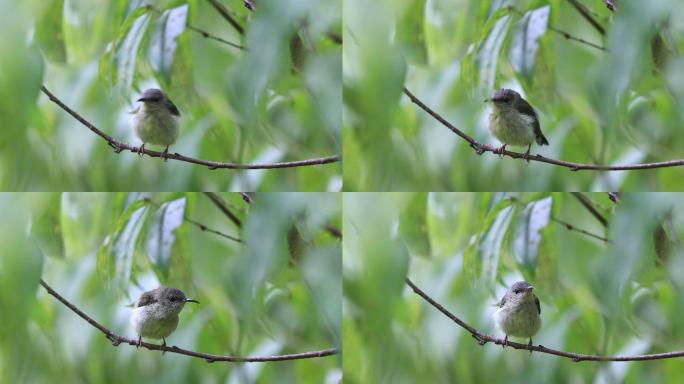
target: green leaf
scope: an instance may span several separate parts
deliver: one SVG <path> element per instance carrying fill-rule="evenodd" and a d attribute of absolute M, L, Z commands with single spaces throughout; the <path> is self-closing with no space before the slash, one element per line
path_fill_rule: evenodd
<path fill-rule="evenodd" d="M 125 33 L 123 38 L 117 48 L 115 56 L 116 66 L 116 77 L 113 82 L 115 84 L 122 83 L 126 89 L 131 87 L 134 79 L 139 48 L 146 31 L 147 24 L 150 18 L 150 14 L 143 14 L 134 18 L 130 28 Z M 138 14 L 137 10 L 132 16 Z"/>
<path fill-rule="evenodd" d="M 480 75 L 480 85 L 485 89 L 490 90 L 494 88 L 495 81 L 497 72 L 497 68 L 500 50 L 506 36 L 510 22 L 511 17 L 507 15 L 500 18 L 496 23 L 487 37 L 478 54 L 477 59 L 478 70 Z"/>
<path fill-rule="evenodd" d="M 161 272 L 164 277 L 168 277 L 169 269 L 173 246 L 175 241 L 175 230 L 182 225 L 184 218 L 186 202 L 186 198 L 184 197 L 162 204 L 153 217 L 147 236 L 146 247 L 147 255 L 151 263 Z"/>
<path fill-rule="evenodd" d="M 60 221 L 61 212 L 60 195 L 54 193 L 50 195 L 50 200 L 46 207 L 38 217 L 34 218 L 31 228 L 31 233 L 38 243 L 43 255 L 51 257 L 63 258 L 65 255 L 64 243 Z"/>
<path fill-rule="evenodd" d="M 129 280 L 131 273 L 133 253 L 135 248 L 135 242 L 141 230 L 141 223 L 144 222 L 144 218 L 147 211 L 147 202 L 143 199 L 136 199 L 127 206 L 117 221 L 115 228 L 104 240 L 97 254 L 97 263 L 98 271 L 107 283 L 114 278 L 121 287 Z"/>
<path fill-rule="evenodd" d="M 427 54 L 427 49 L 425 43 L 425 15 L 424 10 L 426 6 L 425 2 L 421 0 L 414 0 L 404 10 L 403 14 L 399 20 L 396 30 L 396 41 L 400 44 L 404 51 L 406 59 L 413 64 L 424 64 L 428 61 Z"/>
<path fill-rule="evenodd" d="M 421 256 L 430 256 L 430 244 L 427 229 L 427 199 L 426 194 L 421 193 L 413 196 L 405 209 L 401 212 L 400 219 L 399 232 L 407 247 L 412 255 Z"/>
<path fill-rule="evenodd" d="M 64 3 L 63 0 L 52 0 L 49 5 L 44 11 L 43 15 L 36 23 L 35 40 L 47 59 L 47 60 L 58 63 L 65 63 L 67 58 L 64 39 L 64 33 L 62 24 Z"/>
<path fill-rule="evenodd" d="M 509 205 L 504 208 L 497 214 L 495 219 L 485 234 L 478 250 L 482 263 L 482 274 L 486 281 L 490 284 L 494 283 L 498 274 L 498 270 L 501 257 L 502 245 L 510 224 L 512 218 L 515 212 L 516 205 Z"/>

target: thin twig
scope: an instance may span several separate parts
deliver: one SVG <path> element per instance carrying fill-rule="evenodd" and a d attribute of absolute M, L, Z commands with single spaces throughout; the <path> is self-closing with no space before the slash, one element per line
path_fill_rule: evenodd
<path fill-rule="evenodd" d="M 244 35 L 244 29 L 234 17 L 233 17 L 225 6 L 217 0 L 208 0 L 211 4 L 222 17 L 228 21 L 228 23 L 242 35 Z"/>
<path fill-rule="evenodd" d="M 502 154 L 514 158 L 529 161 L 534 161 L 546 163 L 568 168 L 572 171 L 586 170 L 601 171 L 615 171 L 638 170 L 684 166 L 684 159 L 673 160 L 660 162 L 623 165 L 619 165 L 615 166 L 580 163 L 558 160 L 539 155 L 527 155 L 523 153 L 504 150 Z M 412 102 L 429 114 L 447 128 L 469 143 L 479 156 L 485 152 L 491 152 L 500 155 L 498 148 L 485 144 L 480 143 L 450 123 L 444 118 L 426 105 L 406 88 L 402 89 Z"/>
<path fill-rule="evenodd" d="M 211 192 L 205 192 L 204 194 L 211 200 L 213 204 L 231 220 L 238 228 L 242 228 L 242 223 L 240 219 L 232 212 L 228 206 L 223 200 L 222 198 L 215 193 Z"/>
<path fill-rule="evenodd" d="M 566 0 L 594 27 L 601 35 L 605 35 L 605 31 L 604 27 L 600 25 L 600 23 L 596 20 L 588 9 L 581 3 L 577 0 Z"/>
<path fill-rule="evenodd" d="M 572 192 L 572 195 L 592 214 L 604 227 L 608 227 L 608 220 L 597 210 L 592 201 L 581 192 Z"/>
<path fill-rule="evenodd" d="M 569 40 L 573 40 L 578 42 L 603 51 L 607 51 L 609 50 L 601 46 L 578 37 L 576 37 L 571 34 L 567 32 L 557 28 L 550 23 L 547 23 L 547 28 L 552 31 L 557 33 Z M 507 6 L 508 10 L 523 16 L 526 13 L 518 9 L 512 5 Z"/>
<path fill-rule="evenodd" d="M 194 26 L 189 23 L 186 23 L 186 28 L 198 33 L 206 38 L 215 40 L 225 44 L 239 49 L 246 50 L 244 46 L 231 42 L 211 34 L 200 28 Z M 163 12 L 150 4 L 145 4 L 144 7 L 157 13 L 162 14 Z"/>
<path fill-rule="evenodd" d="M 334 32 L 327 32 L 326 35 L 330 40 L 339 45 L 343 45 L 343 37 L 338 34 Z"/>
<path fill-rule="evenodd" d="M 185 216 L 185 220 L 194 225 L 198 227 L 200 230 L 215 234 L 226 238 L 243 244 L 247 244 L 246 243 L 245 241 L 227 234 L 221 232 L 217 230 L 212 229 L 203 224 L 191 219 Z"/>
<path fill-rule="evenodd" d="M 510 341 L 506 341 L 505 345 L 517 349 L 529 351 L 535 351 L 569 358 L 576 362 L 583 361 L 633 361 L 654 360 L 681 357 L 684 357 L 684 351 L 676 351 L 664 353 L 626 356 L 617 356 L 595 355 L 572 353 L 548 348 L 541 345 L 531 346 Z M 504 345 L 504 339 L 495 337 L 479 331 L 462 320 L 458 317 L 447 310 L 415 285 L 410 279 L 406 278 L 405 282 L 415 293 L 457 324 L 468 331 L 478 342 L 481 345 L 491 342 L 500 345 Z"/>
<path fill-rule="evenodd" d="M 183 215 L 184 220 L 194 225 L 200 229 L 200 230 L 215 234 L 234 241 L 244 244 L 246 244 L 246 242 L 238 238 L 219 231 L 214 229 L 210 228 L 204 224 L 201 223 L 190 218 L 185 214 Z M 147 197 L 145 197 L 142 199 L 151 204 L 155 205 L 158 209 L 162 207 L 160 204 Z"/>
<path fill-rule="evenodd" d="M 562 220 L 558 219 L 552 217 L 551 219 L 556 222 L 562 225 L 567 229 L 571 231 L 575 231 L 586 235 L 594 238 L 608 243 L 612 243 L 612 241 L 607 238 L 597 235 L 585 230 L 579 228 L 569 223 Z"/>
<path fill-rule="evenodd" d="M 337 228 L 329 224 L 325 224 L 323 228 L 324 228 L 326 232 L 327 232 L 331 235 L 339 239 L 342 239 L 343 236 L 341 231 Z"/>
<path fill-rule="evenodd" d="M 337 349 L 333 348 L 323 350 L 292 354 L 268 356 L 243 357 L 239 356 L 216 355 L 192 351 L 173 346 L 165 346 L 143 342 L 139 345 L 151 350 L 156 350 L 185 355 L 204 359 L 208 362 L 224 361 L 227 362 L 256 362 L 279 361 L 315 358 L 334 355 L 338 353 Z M 116 334 L 86 314 L 55 291 L 40 278 L 40 285 L 44 287 L 49 294 L 53 296 L 70 309 L 94 327 L 101 331 L 111 342 L 115 347 L 122 343 L 134 346 L 138 345 L 138 341 Z"/>
<path fill-rule="evenodd" d="M 575 36 L 574 36 L 569 33 L 559 29 L 551 25 L 548 25 L 547 28 L 561 35 L 567 39 L 576 41 L 597 49 L 607 52 L 609 51 L 608 49 L 604 47 Z"/>
<path fill-rule="evenodd" d="M 611 201 L 616 204 L 619 204 L 620 200 L 620 192 L 608 192 L 608 196 Z"/>
<path fill-rule="evenodd" d="M 253 198 L 250 192 L 240 192 L 240 194 L 245 202 L 248 204 L 250 204 L 253 202 Z"/>
<path fill-rule="evenodd" d="M 273 163 L 255 164 L 243 164 L 227 162 L 215 162 L 186 156 L 176 153 L 170 154 L 165 154 L 161 152 L 145 149 L 141 152 L 140 147 L 116 140 L 96 127 L 66 105 L 46 88 L 45 86 L 41 86 L 42 92 L 46 94 L 50 100 L 59 106 L 93 132 L 102 138 L 107 141 L 108 145 L 112 147 L 116 153 L 126 150 L 136 153 L 143 153 L 153 157 L 161 157 L 206 166 L 211 170 L 218 169 L 265 169 L 288 168 L 319 165 L 340 162 L 341 156 L 337 155 L 303 160 Z"/>

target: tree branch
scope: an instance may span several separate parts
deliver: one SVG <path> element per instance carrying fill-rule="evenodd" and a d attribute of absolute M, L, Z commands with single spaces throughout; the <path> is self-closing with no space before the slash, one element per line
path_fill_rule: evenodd
<path fill-rule="evenodd" d="M 663 359 L 680 357 L 684 357 L 684 350 L 664 353 L 626 356 L 591 355 L 574 353 L 557 350 L 549 348 L 539 345 L 530 347 L 526 344 L 507 341 L 506 345 L 516 349 L 539 352 L 569 358 L 576 362 L 583 361 L 638 361 Z M 417 287 L 410 279 L 406 278 L 405 282 L 415 293 L 457 324 L 468 331 L 478 342 L 481 345 L 491 342 L 500 345 L 504 345 L 504 340 L 479 331 L 465 322 L 455 315 L 450 312 Z"/>
<path fill-rule="evenodd" d="M 600 25 L 600 23 L 596 20 L 588 9 L 581 3 L 577 0 L 566 0 L 594 27 L 601 35 L 605 35 L 605 31 L 604 27 Z"/>
<path fill-rule="evenodd" d="M 222 198 L 215 193 L 211 192 L 205 192 L 204 194 L 211 200 L 213 204 L 233 222 L 238 228 L 242 228 L 242 223 L 240 219 L 232 212 L 228 206 L 223 200 Z"/>
<path fill-rule="evenodd" d="M 538 154 L 528 156 L 524 153 L 515 152 L 504 149 L 503 154 L 513 158 L 529 161 L 534 161 L 546 163 L 568 168 L 572 171 L 586 170 L 603 171 L 615 171 L 638 170 L 672 167 L 684 166 L 684 159 L 673 160 L 660 162 L 623 165 L 612 166 L 570 162 L 549 158 Z M 485 152 L 490 152 L 498 154 L 498 148 L 485 144 L 480 143 L 450 123 L 440 115 L 431 109 L 404 87 L 402 92 L 407 95 L 411 101 L 453 132 L 469 143 L 471 148 L 479 155 Z"/>
<path fill-rule="evenodd" d="M 165 346 L 143 342 L 139 345 L 148 349 L 180 354 L 204 359 L 209 363 L 218 361 L 233 362 L 257 362 L 280 361 L 315 358 L 334 355 L 338 353 L 337 349 L 333 348 L 323 350 L 292 354 L 268 356 L 245 357 L 209 354 L 187 350 L 174 346 Z M 126 343 L 133 346 L 137 345 L 137 340 L 118 335 L 108 329 L 90 317 L 56 292 L 40 278 L 40 285 L 44 287 L 49 294 L 53 296 L 63 304 L 100 331 L 116 346 L 122 343 Z"/>
<path fill-rule="evenodd" d="M 575 231 L 586 235 L 594 238 L 608 243 L 612 243 L 612 241 L 607 238 L 600 236 L 579 228 L 569 223 L 553 217 L 551 219 L 555 222 L 556 222 L 562 225 L 567 229 L 571 231 Z"/>
<path fill-rule="evenodd" d="M 165 155 L 161 152 L 145 149 L 141 152 L 139 147 L 123 142 L 116 140 L 96 127 L 88 121 L 66 105 L 46 88 L 45 86 L 41 86 L 42 92 L 48 96 L 50 100 L 59 106 L 93 132 L 102 138 L 107 141 L 108 145 L 113 148 L 116 153 L 126 150 L 136 153 L 143 153 L 153 157 L 161 157 L 206 166 L 211 170 L 218 169 L 265 169 L 288 168 L 319 165 L 339 162 L 342 157 L 338 155 L 294 161 L 273 163 L 255 164 L 243 164 L 227 162 L 215 162 L 186 156 L 176 153 Z"/>
<path fill-rule="evenodd" d="M 210 3 L 223 18 L 226 19 L 231 26 L 242 35 L 244 35 L 244 29 L 238 22 L 230 13 L 226 7 L 221 3 L 217 0 L 208 0 Z"/>
<path fill-rule="evenodd" d="M 572 192 L 572 195 L 592 214 L 604 227 L 608 227 L 608 221 L 596 208 L 593 203 L 590 199 L 580 192 Z"/>

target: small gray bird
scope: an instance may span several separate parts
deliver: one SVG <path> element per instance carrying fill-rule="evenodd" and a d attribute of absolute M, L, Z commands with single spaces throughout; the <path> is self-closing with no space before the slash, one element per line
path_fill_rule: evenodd
<path fill-rule="evenodd" d="M 131 322 L 135 329 L 138 336 L 138 348 L 141 344 L 143 336 L 154 339 L 163 339 L 163 346 L 166 346 L 165 337 L 169 336 L 177 327 L 179 320 L 178 315 L 187 302 L 199 303 L 199 301 L 187 298 L 180 289 L 161 286 L 157 288 L 143 293 L 136 303 L 131 319 Z"/>
<path fill-rule="evenodd" d="M 503 347 L 507 345 L 509 335 L 517 337 L 529 338 L 530 355 L 531 354 L 532 338 L 538 331 L 541 325 L 541 320 L 540 316 L 541 310 L 539 300 L 532 291 L 534 288 L 531 284 L 525 281 L 519 281 L 511 286 L 499 303 L 499 308 L 494 315 L 497 326 L 505 333 L 505 337 Z"/>
<path fill-rule="evenodd" d="M 165 162 L 168 157 L 168 149 L 170 145 L 175 143 L 179 132 L 179 123 L 180 113 L 178 109 L 165 93 L 159 89 L 151 88 L 144 91 L 143 95 L 137 101 L 143 103 L 133 116 L 133 125 L 137 135 L 143 143 L 138 153 L 142 156 L 146 143 L 165 146 L 162 156 Z"/>
<path fill-rule="evenodd" d="M 514 90 L 503 88 L 495 92 L 494 96 L 490 99 L 493 103 L 494 108 L 490 116 L 490 123 L 489 128 L 496 138 L 504 144 L 494 152 L 502 155 L 507 145 L 528 146 L 526 154 L 526 159 L 528 159 L 532 142 L 535 142 L 540 145 L 549 145 L 541 130 L 538 117 L 533 107 Z"/>

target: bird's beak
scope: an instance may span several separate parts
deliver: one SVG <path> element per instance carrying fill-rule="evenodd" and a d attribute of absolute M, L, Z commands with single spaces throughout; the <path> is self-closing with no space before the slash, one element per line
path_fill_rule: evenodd
<path fill-rule="evenodd" d="M 144 97 L 142 97 L 136 100 L 139 102 L 144 102 L 149 101 L 149 99 Z"/>
<path fill-rule="evenodd" d="M 535 287 L 531 285 L 527 287 L 526 290 L 526 291 L 531 292 L 534 288 Z"/>
<path fill-rule="evenodd" d="M 186 303 L 189 302 L 197 303 L 199 304 L 200 302 L 196 300 L 192 299 L 186 299 L 185 303 L 186 301 Z"/>

